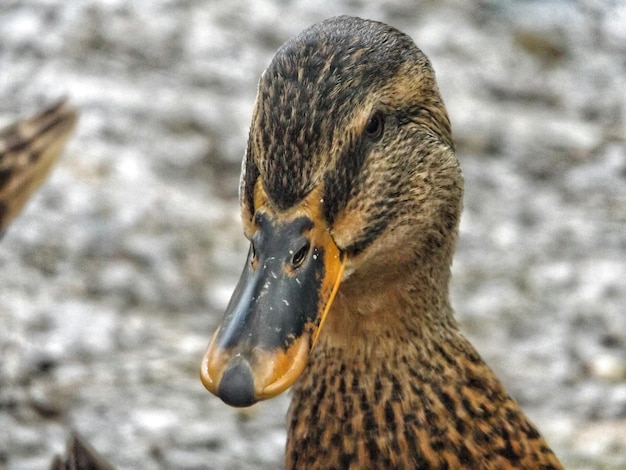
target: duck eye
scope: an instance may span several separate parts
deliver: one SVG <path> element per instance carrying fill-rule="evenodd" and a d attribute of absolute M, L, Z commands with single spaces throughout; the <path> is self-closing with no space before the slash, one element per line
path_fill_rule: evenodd
<path fill-rule="evenodd" d="M 382 112 L 375 112 L 369 119 L 366 125 L 364 130 L 367 137 L 373 140 L 378 140 L 382 135 L 384 128 L 384 120 Z"/>
<path fill-rule="evenodd" d="M 307 241 L 303 246 L 294 253 L 291 262 L 293 268 L 297 268 L 301 266 L 307 255 L 310 248 L 310 243 Z"/>

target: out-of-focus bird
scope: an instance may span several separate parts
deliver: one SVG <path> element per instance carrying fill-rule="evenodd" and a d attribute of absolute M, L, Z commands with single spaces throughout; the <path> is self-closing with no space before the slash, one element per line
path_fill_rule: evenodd
<path fill-rule="evenodd" d="M 244 232 L 252 244 L 243 274 L 203 360 L 200 374 L 206 387 L 232 406 L 248 406 L 279 393 L 293 384 L 286 456 L 287 469 L 495 468 L 559 469 L 561 465 L 549 446 L 456 325 L 449 299 L 450 269 L 462 206 L 463 178 L 454 150 L 450 123 L 429 61 L 408 36 L 382 23 L 341 16 L 312 26 L 281 47 L 260 79 L 240 185 L 240 198 Z"/>
<path fill-rule="evenodd" d="M 34 191 L 42 184 L 65 144 L 75 126 L 78 116 L 77 112 L 68 106 L 66 101 L 62 101 L 33 116 L 10 125 L 0 131 L 0 234 L 4 233 L 7 227 L 20 212 L 26 202 Z"/>
<path fill-rule="evenodd" d="M 114 467 L 103 457 L 88 443 L 83 438 L 74 433 L 70 438 L 67 445 L 66 453 L 63 457 L 59 456 L 55 456 L 51 465 L 50 470 L 113 470 Z"/>
<path fill-rule="evenodd" d="M 78 113 L 67 105 L 66 101 L 61 101 L 29 118 L 13 123 L 0 131 L 0 233 L 4 232 L 10 223 L 18 215 L 32 193 L 42 184 L 65 144 L 76 124 Z M 74 433 L 68 442 L 67 451 L 64 457 L 56 456 L 51 465 L 51 470 L 109 470 L 113 468 L 92 447 L 79 436 Z"/>

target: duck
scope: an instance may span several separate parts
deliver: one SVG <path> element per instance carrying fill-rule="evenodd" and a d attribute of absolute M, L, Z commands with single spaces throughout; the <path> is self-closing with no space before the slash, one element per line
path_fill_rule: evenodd
<path fill-rule="evenodd" d="M 342 15 L 317 23 L 282 45 L 260 77 L 240 179 L 239 196 L 243 231 L 251 246 L 240 279 L 202 359 L 199 377 L 206 388 L 228 405 L 245 408 L 291 388 L 285 461 L 286 469 L 452 468 L 497 469 L 521 468 L 562 469 L 562 465 L 538 430 L 460 330 L 449 298 L 451 267 L 462 209 L 464 181 L 455 150 L 450 121 L 429 60 L 408 35 L 384 23 Z"/>
<path fill-rule="evenodd" d="M 45 180 L 76 125 L 78 114 L 68 103 L 65 98 L 31 116 L 14 122 L 0 130 L 0 234 L 2 234 L 21 211 L 32 194 Z"/>

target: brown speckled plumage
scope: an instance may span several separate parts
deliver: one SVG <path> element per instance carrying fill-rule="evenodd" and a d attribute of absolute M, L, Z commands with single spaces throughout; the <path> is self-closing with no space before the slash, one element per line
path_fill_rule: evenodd
<path fill-rule="evenodd" d="M 64 145 L 76 122 L 77 114 L 63 101 L 42 111 L 36 115 L 13 124 L 0 131 L 0 233 L 2 233 L 22 208 L 32 193 L 44 180 Z"/>
<path fill-rule="evenodd" d="M 341 16 L 316 25 L 284 44 L 261 78 L 241 184 L 242 212 L 245 224 L 253 224 L 255 196 L 259 184 L 278 213 L 297 205 L 317 187 L 321 192 L 322 215 L 338 248 L 347 255 L 346 271 L 307 367 L 293 388 L 286 459 L 287 469 L 446 468 L 561 468 L 555 455 L 467 340 L 459 333 L 449 301 L 448 286 L 462 203 L 463 179 L 454 151 L 449 121 L 429 61 L 407 35 L 380 23 Z M 374 115 L 382 116 L 384 127 L 379 134 L 366 131 Z"/>
<path fill-rule="evenodd" d="M 341 348 L 318 348 L 302 378 L 294 387 L 289 419 L 289 439 L 287 453 L 287 468 L 354 468 L 560 468 L 558 461 L 536 429 L 526 418 L 492 373 L 463 337 L 450 338 L 450 343 L 416 347 L 414 343 L 394 336 L 395 346 L 383 354 L 352 349 L 353 360 L 346 359 L 347 352 Z M 386 341 L 372 337 L 371 342 Z"/>

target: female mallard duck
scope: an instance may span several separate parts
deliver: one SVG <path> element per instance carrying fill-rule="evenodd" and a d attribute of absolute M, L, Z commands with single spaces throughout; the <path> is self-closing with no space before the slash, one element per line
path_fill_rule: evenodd
<path fill-rule="evenodd" d="M 32 117 L 16 122 L 0 131 L 0 233 L 3 233 L 12 220 L 20 211 L 32 193 L 44 180 L 63 147 L 73 128 L 77 119 L 77 113 L 62 101 L 44 110 Z"/>
<path fill-rule="evenodd" d="M 205 387 L 232 406 L 247 406 L 280 393 L 293 384 L 286 458 L 286 468 L 562 468 L 543 438 L 459 330 L 449 300 L 450 268 L 462 205 L 463 179 L 455 154 L 450 125 L 430 63 L 407 35 L 381 23 L 342 16 L 316 24 L 282 46 L 261 78 L 243 166 L 240 193 L 244 231 L 252 246 L 241 279 L 203 360 L 200 373 Z"/>

